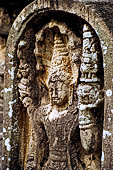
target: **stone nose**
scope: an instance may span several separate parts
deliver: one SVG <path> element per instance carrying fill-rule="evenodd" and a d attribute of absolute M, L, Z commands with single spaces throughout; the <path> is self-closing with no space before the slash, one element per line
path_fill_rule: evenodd
<path fill-rule="evenodd" d="M 57 89 L 55 87 L 53 90 L 52 97 L 57 97 Z"/>

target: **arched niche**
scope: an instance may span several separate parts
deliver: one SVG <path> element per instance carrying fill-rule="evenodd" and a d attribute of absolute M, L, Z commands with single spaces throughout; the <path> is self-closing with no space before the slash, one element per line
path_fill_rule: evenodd
<path fill-rule="evenodd" d="M 37 59 L 34 50 L 36 47 L 36 42 L 39 46 L 45 43 L 45 47 L 46 49 L 49 41 L 51 41 L 50 53 L 52 59 L 52 54 L 54 46 L 54 41 L 52 38 L 46 42 L 47 36 L 47 32 L 51 37 L 51 31 L 53 37 L 57 32 L 60 32 L 61 37 L 63 45 L 67 43 L 66 49 L 71 51 L 67 52 L 72 56 L 75 52 L 78 56 L 75 62 L 78 69 L 77 68 L 78 80 L 75 76 L 74 82 L 76 80 L 78 85 L 87 86 L 83 88 L 80 86 L 78 91 L 85 88 L 90 89 L 85 93 L 89 94 L 91 89 L 90 85 L 95 87 L 95 93 L 98 100 L 100 93 L 97 94 L 98 91 L 102 91 L 104 85 L 103 74 L 103 69 L 102 62 L 103 64 L 102 53 L 99 39 L 96 33 L 90 24 L 79 16 L 77 16 L 78 12 L 74 12 L 73 10 L 75 6 L 71 7 L 72 11 L 70 13 L 68 8 L 63 9 L 62 5 L 58 7 L 57 4 L 50 4 L 49 1 L 46 5 L 42 3 L 43 7 L 35 1 L 25 8 L 15 21 L 9 36 L 7 52 L 8 57 L 6 59 L 6 63 L 9 62 L 9 65 L 6 66 L 6 89 L 8 90 L 5 95 L 7 99 L 6 106 L 9 104 L 9 109 L 5 110 L 7 117 L 7 124 L 5 120 L 5 127 L 9 127 L 9 131 L 10 132 L 4 135 L 6 141 L 9 137 L 10 139 L 11 148 L 5 158 L 6 165 L 3 166 L 8 167 L 14 167 L 15 162 L 19 168 L 27 167 L 26 166 L 27 157 L 29 149 L 29 139 L 32 133 L 32 130 L 28 113 L 19 98 L 18 88 L 19 78 L 17 80 L 17 75 L 21 61 L 28 64 L 31 72 L 33 70 L 33 74 L 31 77 L 31 82 L 33 78 L 33 81 L 32 87 L 34 87 L 31 95 L 35 100 L 35 105 L 39 106 L 45 102 L 49 102 L 48 93 L 48 87 L 46 83 L 37 88 L 37 80 L 36 63 Z M 85 79 L 90 79 L 90 76 L 88 76 L 88 73 L 82 77 L 81 77 L 83 70 L 80 65 L 84 63 L 84 59 L 83 54 L 85 41 L 85 38 L 92 39 L 96 45 L 96 50 L 98 54 L 97 68 L 99 68 L 99 73 L 97 74 L 94 81 Z M 91 159 L 92 151 L 88 154 L 88 153 L 82 155 L 83 167 L 86 166 L 84 162 L 85 158 L 85 155 L 89 155 L 89 159 L 95 160 L 94 154 Z M 101 109 L 102 113 L 99 119 L 101 125 L 100 132 L 100 137 L 102 137 L 103 112 L 103 106 Z M 97 158 L 99 163 L 97 166 L 100 167 L 101 149 L 101 144 L 98 145 L 100 146 Z M 41 89 L 45 89 L 42 93 L 44 99 L 41 102 L 41 98 L 39 94 L 41 91 Z M 77 48 L 75 48 L 68 43 L 72 41 Z M 39 79 L 45 82 L 47 82 L 42 78 L 47 76 L 46 74 Z M 79 98 L 79 91 L 77 96 L 77 92 L 75 92 L 75 97 Z M 79 107 L 82 101 L 78 99 Z M 11 161 L 7 162 L 11 156 Z M 10 127 L 14 127 L 12 131 Z M 94 41 L 92 37 L 96 38 Z M 96 79 L 97 77 L 102 80 Z M 77 4 L 78 8 L 79 6 L 78 2 Z M 37 42 L 35 36 L 37 36 Z M 100 139 L 100 143 L 103 141 Z M 39 69 L 40 65 L 37 66 Z M 53 26 L 51 24 L 53 21 Z M 30 91 L 33 89 L 31 87 Z M 95 129 L 96 134 L 97 129 Z M 95 112 L 95 110 L 91 109 Z M 5 149 L 7 150 L 7 146 Z M 86 148 L 86 152 L 88 152 Z"/>

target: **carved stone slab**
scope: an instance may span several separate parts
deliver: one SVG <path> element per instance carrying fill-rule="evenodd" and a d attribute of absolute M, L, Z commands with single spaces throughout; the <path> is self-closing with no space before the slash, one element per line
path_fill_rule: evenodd
<path fill-rule="evenodd" d="M 25 8 L 16 19 L 12 27 L 7 44 L 6 71 L 5 80 L 5 118 L 4 125 L 5 129 L 4 134 L 4 141 L 5 145 L 4 150 L 4 168 L 17 169 L 22 169 L 26 170 L 31 169 L 43 170 L 52 169 L 66 170 L 85 169 L 93 169 L 97 170 L 101 169 L 101 160 L 102 162 L 102 169 L 104 166 L 103 162 L 102 141 L 102 136 L 103 126 L 106 115 L 103 110 L 107 109 L 107 100 L 105 96 L 105 107 L 103 104 L 103 88 L 107 79 L 104 77 L 103 70 L 103 57 L 107 64 L 106 54 L 109 56 L 110 51 L 105 54 L 100 42 L 104 41 L 107 45 L 107 39 L 105 42 L 103 35 L 104 28 L 103 23 L 97 15 L 94 20 L 98 19 L 98 23 L 95 23 L 89 13 L 83 10 L 88 7 L 75 1 L 39 1 L 35 1 Z M 111 96 L 110 88 L 106 93 L 108 98 Z"/>

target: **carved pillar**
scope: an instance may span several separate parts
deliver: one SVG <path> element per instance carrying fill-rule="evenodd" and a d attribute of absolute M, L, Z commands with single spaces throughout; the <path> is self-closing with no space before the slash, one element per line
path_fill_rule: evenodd
<path fill-rule="evenodd" d="M 102 134 L 103 118 L 103 79 L 102 74 L 103 76 L 103 71 L 101 63 L 102 63 L 102 54 L 99 40 L 96 34 L 92 29 L 91 27 L 86 24 L 85 24 L 83 28 L 83 52 L 81 62 L 81 66 L 80 71 L 81 73 L 80 84 L 78 88 L 79 106 L 79 123 L 81 142 L 83 147 L 87 154 L 91 154 L 92 156 L 90 165 L 90 169 L 91 167 L 95 169 L 100 169 L 100 161 L 98 162 L 101 152 L 100 147 L 101 149 L 102 141 L 102 137 L 101 139 Z M 97 158 L 97 163 L 96 161 Z"/>

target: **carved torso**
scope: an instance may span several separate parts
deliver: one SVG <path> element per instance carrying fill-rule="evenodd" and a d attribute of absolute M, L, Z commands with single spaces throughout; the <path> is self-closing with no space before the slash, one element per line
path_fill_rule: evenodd
<path fill-rule="evenodd" d="M 66 169 L 64 170 L 76 169 L 77 165 L 74 166 L 73 169 L 71 163 L 76 162 L 74 163 L 77 164 L 76 160 L 73 159 L 77 156 L 74 156 L 70 155 L 71 153 L 75 155 L 76 155 L 76 150 L 71 143 L 70 135 L 71 136 L 75 134 L 72 134 L 76 128 L 78 124 L 77 122 L 78 118 L 77 109 L 76 107 L 72 106 L 68 109 L 61 112 L 57 112 L 56 110 L 51 110 L 49 105 L 41 107 L 35 114 L 41 115 L 37 117 L 39 123 L 39 118 L 44 125 L 46 133 L 48 138 L 49 144 L 49 154 L 48 159 L 43 168 L 42 168 L 43 170 L 52 169 L 57 170 L 55 169 L 62 170 Z M 71 159 L 71 162 L 70 161 Z"/>

